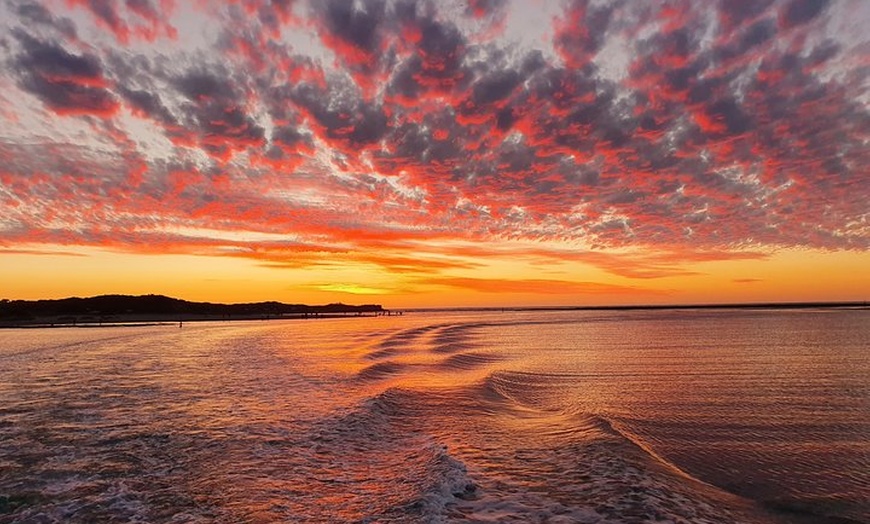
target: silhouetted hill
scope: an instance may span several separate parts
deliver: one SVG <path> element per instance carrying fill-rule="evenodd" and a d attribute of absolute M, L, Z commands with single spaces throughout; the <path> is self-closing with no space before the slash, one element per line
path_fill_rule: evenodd
<path fill-rule="evenodd" d="M 86 298 L 73 297 L 62 299 L 40 300 L 0 300 L 0 320 L 7 321 L 59 317 L 141 317 L 200 316 L 229 317 L 338 314 L 357 313 L 378 313 L 384 311 L 381 305 L 372 304 L 360 305 L 349 305 L 338 303 L 323 305 L 286 304 L 274 301 L 238 304 L 227 304 L 203 302 L 192 302 L 159 295 L 130 296 L 126 295 L 104 295 Z"/>

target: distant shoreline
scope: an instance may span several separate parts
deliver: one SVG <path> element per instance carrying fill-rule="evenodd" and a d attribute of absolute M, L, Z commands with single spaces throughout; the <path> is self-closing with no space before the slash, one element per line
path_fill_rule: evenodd
<path fill-rule="evenodd" d="M 84 319 L 73 322 L 67 321 L 59 321 L 54 318 L 37 318 L 25 321 L 12 321 L 0 320 L 0 329 L 20 329 L 93 328 L 167 326 L 180 327 L 187 323 L 216 322 L 235 322 L 256 321 L 352 318 L 401 315 L 401 312 L 371 313 L 360 313 L 348 312 L 346 313 L 331 313 L 302 315 L 304 314 L 231 316 L 205 315 L 190 315 L 158 317 L 152 316 L 116 315 L 106 316 L 99 319 Z"/>
<path fill-rule="evenodd" d="M 178 324 L 183 327 L 183 322 L 284 319 L 331 318 L 371 316 L 390 316 L 401 313 L 385 309 L 379 304 L 350 305 L 339 303 L 322 305 L 288 304 L 274 301 L 266 302 L 229 304 L 202 302 L 193 302 L 160 295 L 101 295 L 87 298 L 75 297 L 40 300 L 0 300 L 0 328 L 65 327 L 89 327 L 156 324 Z"/>
<path fill-rule="evenodd" d="M 185 323 L 322 319 L 399 316 L 405 313 L 420 314 L 454 312 L 510 312 L 613 311 L 701 310 L 792 310 L 805 309 L 870 310 L 870 305 L 866 302 L 774 302 L 768 303 L 710 304 L 654 305 L 546 306 L 412 308 L 394 311 L 375 306 L 347 306 L 343 309 L 335 307 L 331 312 L 323 306 L 304 306 L 307 311 L 287 313 L 211 314 L 176 313 L 146 314 L 124 313 L 72 316 L 68 315 L 62 316 L 54 315 L 38 316 L 28 319 L 0 319 L 0 329 L 85 328 L 122 327 L 173 326 L 183 327 Z M 234 305 L 212 304 L 216 306 L 232 306 Z"/>
<path fill-rule="evenodd" d="M 758 303 L 734 303 L 718 304 L 714 303 L 690 304 L 659 304 L 568 306 L 516 306 L 454 307 L 418 308 L 407 308 L 403 311 L 412 312 L 461 311 L 512 311 L 516 312 L 527 311 L 617 311 L 640 310 L 705 310 L 728 309 L 776 309 L 780 310 L 795 309 L 870 309 L 870 302 L 864 301 L 841 301 L 839 302 L 780 302 Z"/>

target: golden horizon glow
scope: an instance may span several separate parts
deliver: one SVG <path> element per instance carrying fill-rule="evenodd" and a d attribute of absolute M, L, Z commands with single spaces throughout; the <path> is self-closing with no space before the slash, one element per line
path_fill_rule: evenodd
<path fill-rule="evenodd" d="M 858 302 L 867 301 L 870 277 L 863 268 L 870 267 L 870 255 L 862 252 L 827 252 L 811 250 L 781 250 L 762 259 L 709 261 L 673 266 L 673 271 L 687 273 L 655 278 L 633 278 L 614 274 L 583 262 L 494 259 L 477 261 L 487 267 L 427 275 L 410 271 L 402 276 L 363 265 L 287 270 L 240 258 L 181 255 L 140 255 L 85 248 L 54 247 L 56 251 L 69 254 L 0 251 L 0 271 L 4 276 L 3 298 L 32 300 L 108 294 L 161 294 L 187 300 L 234 303 L 276 300 L 291 303 L 379 303 L 389 308 L 432 307 L 505 307 L 780 302 Z"/>

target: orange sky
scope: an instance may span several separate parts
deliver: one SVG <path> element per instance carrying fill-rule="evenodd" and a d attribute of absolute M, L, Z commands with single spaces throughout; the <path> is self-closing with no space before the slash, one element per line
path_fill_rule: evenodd
<path fill-rule="evenodd" d="M 862 301 L 870 298 L 870 263 L 867 38 L 868 2 L 789 0 L 756 3 L 559 1 L 398 2 L 394 0 L 105 3 L 48 1 L 0 6 L 0 70 L 0 298 L 53 298 L 111 293 L 164 294 L 193 301 L 378 302 L 388 307 L 570 305 L 795 301 Z"/>
<path fill-rule="evenodd" d="M 135 294 L 159 293 L 191 300 L 232 302 L 273 300 L 316 304 L 340 301 L 346 303 L 380 303 L 388 307 L 586 305 L 791 301 L 864 301 L 870 289 L 870 254 L 855 252 L 824 252 L 809 250 L 784 250 L 759 259 L 697 262 L 667 266 L 675 275 L 650 278 L 620 275 L 585 262 L 547 260 L 542 257 L 499 257 L 471 259 L 482 267 L 433 273 L 418 271 L 410 265 L 407 271 L 387 271 L 371 264 L 351 263 L 333 266 L 291 269 L 271 267 L 244 258 L 179 255 L 143 255 L 89 249 L 75 249 L 76 256 L 44 254 L 4 254 L 0 259 L 4 297 L 32 299 L 116 293 Z M 638 270 L 626 255 L 626 269 Z"/>

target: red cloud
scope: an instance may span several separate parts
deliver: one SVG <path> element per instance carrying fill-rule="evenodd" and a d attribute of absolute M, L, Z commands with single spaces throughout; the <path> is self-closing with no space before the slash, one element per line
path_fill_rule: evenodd
<path fill-rule="evenodd" d="M 31 239 L 147 250 L 168 249 L 244 256 L 272 264 L 328 264 L 330 259 L 376 265 L 388 271 L 439 276 L 474 265 L 453 258 L 521 257 L 535 264 L 586 263 L 628 279 L 664 278 L 691 274 L 693 263 L 732 258 L 759 258 L 779 246 L 866 249 L 867 111 L 858 101 L 863 79 L 842 65 L 863 63 L 836 43 L 817 43 L 818 24 L 833 7 L 803 2 L 726 2 L 716 7 L 717 25 L 697 3 L 605 7 L 599 2 L 572 1 L 554 22 L 551 44 L 558 57 L 497 39 L 477 40 L 455 16 L 499 18 L 508 4 L 475 1 L 464 14 L 404 3 L 331 1 L 311 5 L 308 19 L 294 20 L 291 2 L 239 0 L 231 6 L 211 4 L 200 15 L 214 17 L 215 47 L 201 53 L 171 48 L 171 41 L 145 52 L 71 38 L 76 32 L 53 17 L 31 33 L 14 26 L 6 71 L 12 88 L 32 94 L 49 110 L 47 129 L 54 114 L 79 115 L 91 134 L 77 149 L 61 145 L 71 135 L 58 133 L 38 151 L 11 143 L 0 149 L 4 166 L 2 201 L 19 230 L 2 233 L 8 243 Z M 172 2 L 69 0 L 122 41 L 172 36 Z M 486 242 L 487 246 L 511 240 L 585 246 L 574 250 L 442 251 L 425 243 L 436 239 Z M 294 238 L 292 248 L 255 241 L 200 239 L 166 233 L 178 229 L 210 229 L 227 238 L 252 232 Z M 282 24 L 311 30 L 325 47 L 310 57 L 283 40 Z M 630 56 L 627 70 L 606 71 L 609 42 Z M 453 280 L 451 285 L 486 290 L 495 288 L 486 282 Z M 538 289 L 554 282 L 504 283 L 510 289 Z M 614 246 L 645 255 L 613 255 Z M 125 108 L 140 119 L 130 129 Z"/>

